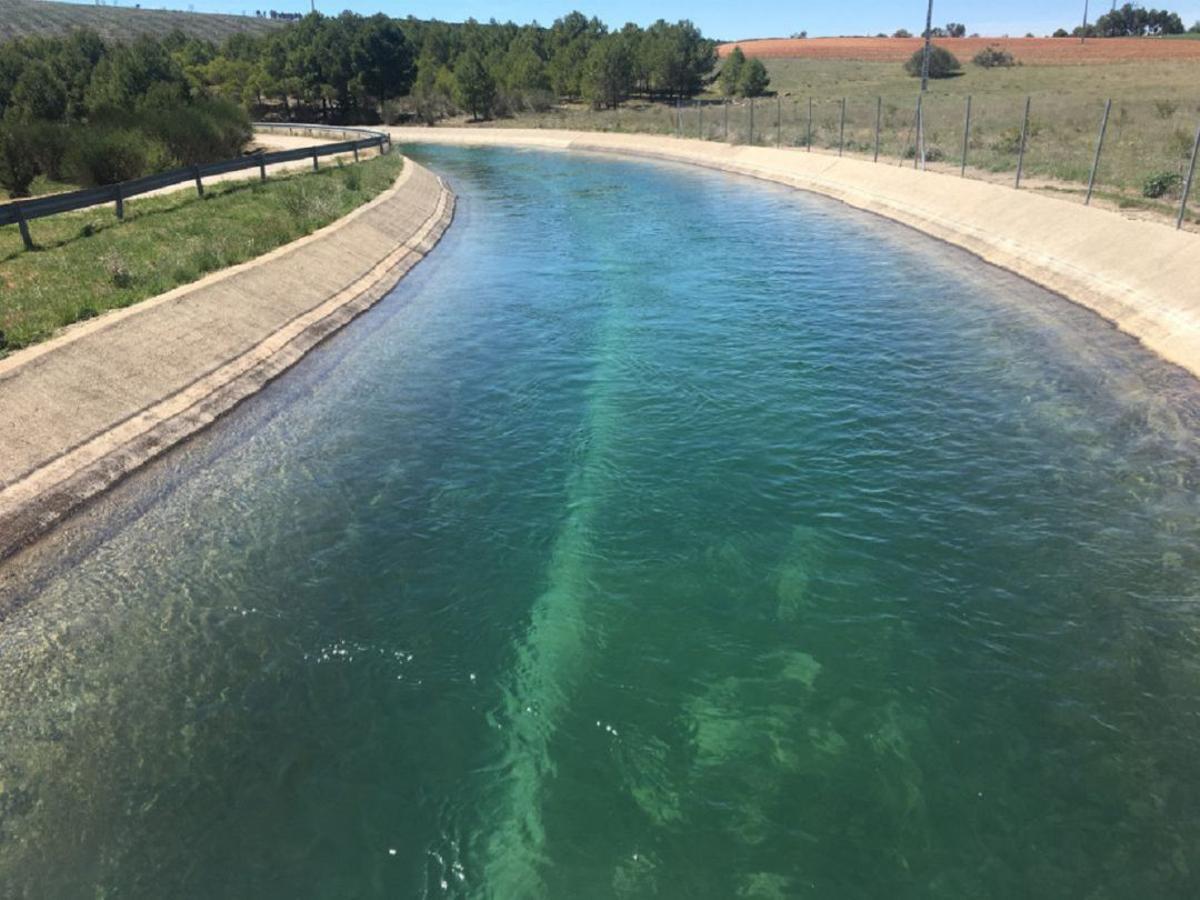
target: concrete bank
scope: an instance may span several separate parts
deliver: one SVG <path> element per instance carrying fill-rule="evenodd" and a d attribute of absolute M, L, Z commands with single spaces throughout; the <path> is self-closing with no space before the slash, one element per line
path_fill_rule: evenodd
<path fill-rule="evenodd" d="M 605 152 L 682 162 L 756 177 L 828 196 L 904 224 L 973 253 L 991 263 L 1019 274 L 1099 314 L 1164 358 L 1200 377 L 1200 236 L 1151 221 L 1127 219 L 1116 213 L 990 183 L 801 150 L 738 146 L 661 136 L 540 130 L 449 128 L 392 128 L 395 143 L 430 143 Z"/>
<path fill-rule="evenodd" d="M 442 181 L 424 168 L 408 162 L 394 186 L 366 205 L 317 232 L 263 256 L 129 308 L 68 328 L 58 337 L 0 360 L 0 560 L 36 538 L 89 498 L 216 419 L 299 360 L 308 350 L 376 302 L 435 245 L 453 218 L 454 197 Z"/>

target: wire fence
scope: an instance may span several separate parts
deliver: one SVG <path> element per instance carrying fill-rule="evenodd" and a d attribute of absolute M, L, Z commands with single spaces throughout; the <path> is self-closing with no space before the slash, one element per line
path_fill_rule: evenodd
<path fill-rule="evenodd" d="M 384 153 L 391 142 L 388 134 L 367 129 L 269 123 L 253 123 L 255 131 L 314 138 L 333 134 L 350 139 L 334 142 L 271 152 L 260 151 L 228 160 L 179 168 L 109 185 L 0 204 L 0 225 L 17 224 L 26 251 L 36 249 L 28 224 L 32 220 L 113 202 L 116 218 L 124 219 L 124 204 L 129 198 L 178 184 L 193 182 L 199 195 L 204 196 L 204 179 L 233 172 L 258 169 L 261 181 L 267 180 L 267 165 L 311 159 L 314 171 L 318 169 L 320 157 L 352 153 L 357 162 L 361 150 L 374 148 Z"/>
<path fill-rule="evenodd" d="M 1077 194 L 1086 204 L 1099 195 L 1121 206 L 1170 210 L 1179 228 L 1187 217 L 1190 196 L 1196 193 L 1197 154 L 1200 149 L 1200 95 L 1195 103 L 1123 98 L 1108 100 L 1054 93 L 963 96 L 931 91 L 919 97 L 911 93 L 837 97 L 781 95 L 750 100 L 698 100 L 667 107 L 627 108 L 588 118 L 589 127 L 606 130 L 666 133 L 688 138 L 758 146 L 773 146 L 837 154 L 1000 182 Z M 564 120 L 563 127 L 579 127 L 579 122 Z"/>

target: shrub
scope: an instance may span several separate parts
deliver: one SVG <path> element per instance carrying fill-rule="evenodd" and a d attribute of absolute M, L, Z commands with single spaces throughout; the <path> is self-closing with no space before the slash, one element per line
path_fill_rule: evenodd
<path fill-rule="evenodd" d="M 1006 67 L 1012 67 L 1016 65 L 1016 61 L 1011 53 L 997 46 L 989 45 L 975 55 L 972 61 L 975 65 L 985 68 Z"/>
<path fill-rule="evenodd" d="M 28 126 L 30 149 L 39 172 L 56 181 L 63 181 L 66 157 L 70 146 L 70 129 L 66 126 L 52 123 L 40 122 Z"/>
<path fill-rule="evenodd" d="M 108 185 L 138 177 L 147 173 L 169 167 L 171 160 L 165 146 L 135 130 L 85 127 L 73 131 L 72 144 L 67 159 L 67 167 L 78 182 L 85 186 Z"/>
<path fill-rule="evenodd" d="M 28 128 L 16 125 L 0 128 L 0 186 L 4 187 L 11 198 L 28 197 L 30 185 L 39 173 Z"/>
<path fill-rule="evenodd" d="M 925 158 L 927 162 L 938 162 L 942 161 L 946 158 L 946 154 L 941 148 L 934 146 L 927 146 L 925 150 Z M 916 155 L 916 148 L 910 145 L 906 147 L 903 153 L 903 158 L 907 160 L 915 159 Z"/>
<path fill-rule="evenodd" d="M 145 131 L 163 142 L 172 156 L 183 166 L 222 160 L 238 156 L 253 135 L 248 116 L 242 108 L 226 100 L 204 100 L 185 106 L 164 110 L 152 115 L 139 116 Z"/>
<path fill-rule="evenodd" d="M 901 28 L 896 30 L 893 34 L 893 38 L 911 38 L 912 34 L 904 28 Z"/>
<path fill-rule="evenodd" d="M 1052 37 L 1057 38 L 1065 38 L 1070 36 L 1069 32 L 1062 28 L 1057 28 L 1053 33 Z"/>
<path fill-rule="evenodd" d="M 937 79 L 953 77 L 961 71 L 961 63 L 951 52 L 942 47 L 934 45 L 930 48 L 929 71 L 929 77 Z M 922 73 L 924 48 L 916 51 L 904 65 L 905 71 L 911 76 L 920 77 Z"/>
<path fill-rule="evenodd" d="M 1177 190 L 1182 182 L 1182 176 L 1173 172 L 1164 172 L 1153 175 L 1144 182 L 1142 192 L 1143 196 L 1150 198 L 1160 198 Z"/>

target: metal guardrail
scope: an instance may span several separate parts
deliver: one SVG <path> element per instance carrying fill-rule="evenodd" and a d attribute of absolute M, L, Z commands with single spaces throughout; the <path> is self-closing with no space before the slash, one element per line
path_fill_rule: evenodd
<path fill-rule="evenodd" d="M 0 226 L 14 224 L 18 226 L 25 248 L 31 251 L 35 246 L 28 227 L 28 221 L 112 202 L 118 219 L 124 219 L 124 202 L 132 197 L 177 184 L 194 182 L 199 196 L 204 194 L 204 177 L 258 168 L 261 180 L 267 180 L 267 165 L 311 159 L 314 171 L 318 169 L 318 158 L 353 152 L 356 162 L 360 149 L 377 148 L 384 153 L 391 144 L 387 133 L 358 128 L 281 123 L 253 123 L 254 131 L 271 131 L 315 137 L 321 134 L 351 135 L 350 140 L 266 153 L 260 151 L 235 158 L 206 164 L 183 167 L 110 185 L 0 204 Z"/>

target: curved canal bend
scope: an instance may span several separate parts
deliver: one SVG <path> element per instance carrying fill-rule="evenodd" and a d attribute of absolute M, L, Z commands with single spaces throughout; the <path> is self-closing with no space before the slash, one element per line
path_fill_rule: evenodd
<path fill-rule="evenodd" d="M 439 249 L 384 302 L 206 435 L 147 470 L 0 574 L 0 880 L 16 896 L 291 896 L 689 897 L 1195 895 L 1200 874 L 1200 670 L 1196 485 L 1200 459 L 1198 386 L 1086 312 L 902 229 L 820 199 L 716 174 L 600 158 L 452 149 L 414 154 L 451 178 L 461 198 L 457 222 Z"/>

